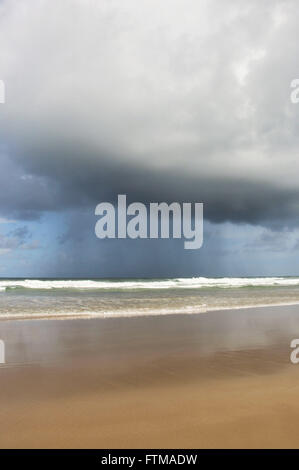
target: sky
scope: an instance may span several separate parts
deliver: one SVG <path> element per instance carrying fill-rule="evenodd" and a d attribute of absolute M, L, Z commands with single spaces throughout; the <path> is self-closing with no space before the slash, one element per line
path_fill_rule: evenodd
<path fill-rule="evenodd" d="M 0 0 L 0 78 L 5 82 L 6 102 L 0 105 L 0 277 L 133 277 L 299 275 L 299 254 L 299 105 L 290 102 L 291 81 L 299 77 L 298 4 L 297 0 L 163 0 L 22 0 Z M 129 202 L 204 202 L 204 241 L 201 250 L 184 250 L 183 240 L 99 240 L 95 235 L 95 206 L 101 202 L 115 202 L 118 194 L 126 194 Z"/>

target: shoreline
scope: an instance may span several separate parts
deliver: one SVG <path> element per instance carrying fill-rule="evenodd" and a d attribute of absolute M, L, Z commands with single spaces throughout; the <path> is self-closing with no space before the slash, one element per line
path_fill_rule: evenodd
<path fill-rule="evenodd" d="M 237 306 L 232 306 L 217 308 L 210 308 L 200 311 L 196 308 L 194 312 L 178 311 L 171 309 L 166 314 L 165 312 L 161 313 L 161 308 L 156 312 L 141 313 L 131 312 L 118 314 L 114 312 L 109 313 L 83 312 L 54 313 L 50 314 L 33 314 L 29 315 L 19 314 L 8 314 L 0 315 L 0 323 L 7 321 L 25 321 L 56 320 L 62 321 L 75 320 L 85 320 L 129 318 L 137 318 L 150 317 L 186 315 L 186 316 L 195 315 L 200 315 L 215 312 L 243 310 L 259 308 L 282 307 L 294 306 L 299 305 L 299 299 L 298 301 L 268 304 L 241 305 Z"/>

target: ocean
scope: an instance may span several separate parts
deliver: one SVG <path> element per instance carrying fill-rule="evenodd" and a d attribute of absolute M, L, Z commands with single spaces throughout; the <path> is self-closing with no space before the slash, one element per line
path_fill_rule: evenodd
<path fill-rule="evenodd" d="M 0 279 L 0 319 L 67 318 L 83 318 L 150 315 L 181 314 L 203 313 L 214 310 L 242 308 L 254 306 L 279 305 L 289 305 L 299 303 L 299 277 L 208 278 L 204 277 L 192 278 L 154 279 Z"/>

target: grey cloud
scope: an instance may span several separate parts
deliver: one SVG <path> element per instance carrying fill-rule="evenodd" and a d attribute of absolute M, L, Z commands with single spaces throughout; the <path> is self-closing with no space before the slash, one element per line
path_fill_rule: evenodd
<path fill-rule="evenodd" d="M 127 193 L 130 200 L 201 201 L 205 202 L 205 217 L 214 222 L 229 221 L 288 226 L 298 225 L 298 163 L 297 159 L 299 108 L 290 103 L 290 81 L 297 76 L 296 59 L 299 54 L 297 23 L 298 4 L 294 1 L 213 1 L 209 2 L 187 1 L 144 2 L 132 1 L 89 2 L 57 0 L 42 0 L 22 6 L 19 1 L 2 2 L 0 13 L 0 42 L 5 54 L 0 55 L 0 68 L 7 83 L 7 103 L 0 111 L 0 122 L 4 135 L 3 170 L 0 177 L 1 189 L 0 209 L 25 219 L 37 217 L 43 212 L 83 208 L 91 212 L 100 200 L 115 200 L 117 193 Z"/>

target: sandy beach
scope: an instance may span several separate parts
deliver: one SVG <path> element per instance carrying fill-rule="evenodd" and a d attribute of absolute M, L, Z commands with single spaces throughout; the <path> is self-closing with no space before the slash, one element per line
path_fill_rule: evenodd
<path fill-rule="evenodd" d="M 173 315 L 107 319 L 0 321 L 0 337 L 6 344 L 6 364 L 0 367 L 0 419 L 1 423 L 0 448 L 198 448 L 282 448 L 299 447 L 298 421 L 299 417 L 299 366 L 290 362 L 290 341 L 299 336 L 299 306 L 284 306 L 218 311 L 195 315 Z"/>

